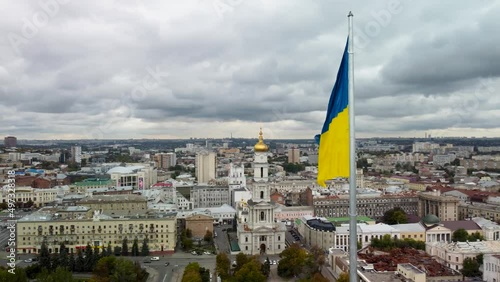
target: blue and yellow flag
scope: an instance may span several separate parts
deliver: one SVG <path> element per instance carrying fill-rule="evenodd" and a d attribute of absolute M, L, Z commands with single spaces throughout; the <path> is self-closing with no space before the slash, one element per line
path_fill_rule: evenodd
<path fill-rule="evenodd" d="M 316 140 L 319 144 L 318 165 L 318 173 L 317 180 L 318 184 L 324 187 L 326 186 L 325 181 L 331 179 L 338 177 L 349 177 L 349 136 L 348 97 L 348 86 L 349 82 L 348 71 L 348 44 L 347 42 L 334 87 L 331 94 L 327 111 L 326 119 L 323 126 L 321 134 L 316 136 Z"/>

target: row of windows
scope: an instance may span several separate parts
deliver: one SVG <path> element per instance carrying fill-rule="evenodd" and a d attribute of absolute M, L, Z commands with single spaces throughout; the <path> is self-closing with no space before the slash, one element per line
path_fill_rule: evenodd
<path fill-rule="evenodd" d="M 81 227 L 78 225 L 70 225 L 72 226 L 63 225 L 55 226 L 51 225 L 49 226 L 43 226 L 43 227 L 43 229 L 61 229 L 61 227 L 65 228 L 67 231 L 71 226 L 71 229 L 78 229 Z M 129 224 L 129 230 L 131 228 L 130 227 L 141 228 L 139 227 L 148 228 L 154 227 L 157 228 L 160 226 L 160 228 L 164 228 L 164 225 L 158 225 L 158 224 L 151 226 L 150 224 L 146 224 L 132 225 Z M 92 225 L 92 229 L 96 229 L 101 228 L 106 229 L 106 225 Z M 121 227 L 123 228 L 127 226 L 125 225 L 120 224 L 118 225 L 109 225 L 109 228 L 117 228 Z M 22 230 L 27 230 L 31 230 L 31 226 L 30 226 L 26 229 L 26 225 L 25 227 L 24 225 Z M 38 228 L 33 227 L 33 230 L 39 230 L 42 226 L 40 225 L 39 224 Z M 165 225 L 166 229 L 168 229 L 170 225 Z M 89 230 L 91 227 L 89 224 L 87 227 Z M 85 229 L 85 226 L 82 226 L 82 229 Z"/>
<path fill-rule="evenodd" d="M 155 237 L 152 236 L 157 236 L 154 238 L 164 238 L 164 237 L 163 233 L 162 235 L 155 234 L 157 235 L 150 235 L 150 236 L 151 239 Z M 31 240 L 31 237 L 24 237 L 23 235 L 23 241 L 30 240 Z M 68 237 L 66 237 L 66 239 L 73 240 L 74 237 L 72 236 Z M 123 237 L 129 237 L 127 236 L 117 236 L 121 239 Z M 168 234 L 166 234 L 165 237 L 166 238 L 168 239 Z M 78 240 L 80 236 L 76 236 L 77 241 Z M 82 236 L 82 239 L 86 238 L 84 237 L 86 236 Z M 107 237 L 105 236 L 99 236 L 105 238 Z M 112 236 L 108 236 L 108 238 L 112 238 Z M 139 237 L 144 237 L 141 235 L 139 235 Z M 35 238 L 37 238 L 36 236 Z"/>

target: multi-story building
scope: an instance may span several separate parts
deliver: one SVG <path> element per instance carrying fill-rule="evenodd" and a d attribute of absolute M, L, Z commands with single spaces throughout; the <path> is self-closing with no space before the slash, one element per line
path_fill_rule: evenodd
<path fill-rule="evenodd" d="M 408 215 L 418 215 L 418 196 L 413 193 L 403 193 L 396 195 L 372 196 L 362 197 L 358 197 L 357 202 L 357 211 L 358 215 L 363 215 L 377 219 L 381 218 L 385 212 L 396 207 L 401 207 Z M 342 197 L 320 198 L 313 199 L 313 203 L 315 214 L 316 216 L 325 217 L 344 217 L 349 216 L 349 197 Z"/>
<path fill-rule="evenodd" d="M 194 186 L 190 192 L 190 200 L 193 204 L 193 208 L 217 207 L 226 204 L 230 204 L 230 196 L 228 191 L 229 187 L 211 186 Z"/>
<path fill-rule="evenodd" d="M 300 149 L 298 148 L 289 148 L 288 151 L 288 163 L 299 163 L 300 161 Z"/>
<path fill-rule="evenodd" d="M 198 183 L 202 183 L 207 184 L 210 180 L 214 180 L 216 177 L 216 154 L 213 152 L 204 151 L 197 154 L 196 157 L 195 166 L 196 176 Z"/>
<path fill-rule="evenodd" d="M 253 166 L 254 170 L 252 188 L 251 186 L 252 195 L 252 199 L 247 202 L 247 221 L 240 219 L 237 229 L 238 244 L 243 253 L 252 255 L 259 254 L 277 254 L 282 252 L 285 248 L 285 234 L 286 228 L 284 223 L 280 222 L 275 222 L 274 216 L 274 212 L 277 206 L 270 199 L 270 189 L 268 183 L 269 179 L 268 174 L 269 165 L 267 160 L 268 154 L 268 147 L 263 140 L 262 129 L 259 134 L 259 140 L 254 147 L 254 161 Z"/>
<path fill-rule="evenodd" d="M 30 253 L 39 253 L 43 242 L 47 244 L 50 253 L 58 253 L 60 245 L 63 242 L 70 252 L 76 253 L 77 249 L 84 249 L 87 244 L 96 248 L 104 248 L 111 244 L 112 249 L 122 246 L 123 239 L 127 238 L 131 250 L 135 237 L 141 242 L 147 238 L 150 253 L 173 252 L 176 244 L 176 221 L 174 216 L 157 215 L 131 216 L 115 218 L 96 212 L 92 216 L 72 219 L 62 218 L 56 210 L 42 210 L 22 218 L 17 223 L 17 252 L 21 254 Z"/>
<path fill-rule="evenodd" d="M 483 281 L 492 282 L 496 282 L 500 281 L 500 254 L 486 254 L 483 258 Z"/>
<path fill-rule="evenodd" d="M 6 148 L 17 147 L 17 138 L 13 136 L 8 136 L 4 138 L 4 145 Z"/>
<path fill-rule="evenodd" d="M 89 207 L 93 210 L 97 210 L 110 216 L 134 215 L 139 214 L 143 214 L 148 211 L 147 202 L 146 198 L 142 196 L 138 195 L 97 195 L 87 197 L 77 202 L 77 205 Z"/>
<path fill-rule="evenodd" d="M 451 196 L 447 196 L 441 195 L 440 190 L 436 190 L 431 192 L 422 192 L 418 194 L 418 216 L 423 217 L 429 214 L 433 214 L 443 221 L 453 221 L 458 219 L 458 205 L 460 201 L 458 198 Z"/>
<path fill-rule="evenodd" d="M 82 154 L 81 147 L 79 146 L 72 146 L 71 149 L 71 161 L 77 163 L 81 163 L 82 158 Z"/>
<path fill-rule="evenodd" d="M 124 186 L 131 186 L 137 190 L 149 189 L 152 185 L 157 183 L 157 168 L 155 168 L 153 163 L 142 163 L 138 164 L 129 164 L 126 166 L 117 166 L 108 170 L 106 174 L 109 174 L 111 179 L 117 187 Z"/>
<path fill-rule="evenodd" d="M 412 152 L 414 153 L 421 152 L 419 153 L 425 152 L 429 153 L 433 151 L 431 150 L 437 149 L 441 146 L 440 145 L 435 143 L 425 142 L 416 142 L 413 144 L 413 148 Z"/>
<path fill-rule="evenodd" d="M 28 187 L 16 187 L 15 196 L 16 202 L 21 203 L 27 203 L 31 201 L 34 207 L 42 207 L 50 204 L 54 204 L 57 200 L 59 194 L 62 198 L 62 196 L 69 191 L 69 187 L 65 186 L 43 189 Z M 6 189 L 0 193 L 0 202 L 7 202 L 8 197 Z"/>
<path fill-rule="evenodd" d="M 486 256 L 489 254 L 493 254 L 497 255 L 500 254 L 500 241 L 488 241 L 466 242 L 448 242 L 442 241 L 436 242 L 426 243 L 426 252 L 432 256 L 434 256 L 437 261 L 446 266 L 454 270 L 462 270 L 465 258 L 475 259 L 478 255 L 482 254 Z"/>
<path fill-rule="evenodd" d="M 168 169 L 171 167 L 176 165 L 176 154 L 171 152 L 167 153 L 163 153 L 155 154 L 154 157 L 155 163 L 158 168 L 163 169 Z"/>
<path fill-rule="evenodd" d="M 85 194 L 87 191 L 87 189 L 105 188 L 114 187 L 115 183 L 110 179 L 105 179 L 87 178 L 89 179 L 85 179 L 82 181 L 73 183 L 70 187 L 70 192 L 73 193 L 80 193 Z"/>
<path fill-rule="evenodd" d="M 186 217 L 185 220 L 186 229 L 190 229 L 192 232 L 192 236 L 196 238 L 203 238 L 209 230 L 212 234 L 213 232 L 213 219 L 211 216 L 200 214 L 193 214 L 193 215 Z"/>

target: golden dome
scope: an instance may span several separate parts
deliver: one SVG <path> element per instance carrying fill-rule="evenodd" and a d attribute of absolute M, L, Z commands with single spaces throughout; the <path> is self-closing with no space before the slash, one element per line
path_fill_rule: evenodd
<path fill-rule="evenodd" d="M 269 148 L 268 147 L 265 143 L 264 144 L 263 137 L 262 129 L 261 127 L 259 134 L 259 140 L 254 147 L 254 151 L 257 152 L 267 152 Z"/>

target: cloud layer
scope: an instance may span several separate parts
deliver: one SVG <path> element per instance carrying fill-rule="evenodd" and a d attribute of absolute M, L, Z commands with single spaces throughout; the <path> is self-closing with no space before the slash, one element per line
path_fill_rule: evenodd
<path fill-rule="evenodd" d="M 500 27 L 497 17 L 500 7 L 496 1 L 442 1 L 433 4 L 406 0 L 374 1 L 358 4 L 343 0 L 332 1 L 266 0 L 153 1 L 139 0 L 86 2 L 66 0 L 6 1 L 0 4 L 0 105 L 0 133 L 29 139 L 226 137 L 230 135 L 242 137 L 255 137 L 260 126 L 264 127 L 267 138 L 311 138 L 321 129 L 328 101 L 347 36 L 347 14 L 351 9 L 355 15 L 355 88 L 356 130 L 358 136 L 423 136 L 425 132 L 438 136 L 500 136 L 500 99 L 497 94 L 500 87 L 500 37 L 494 35 Z"/>

